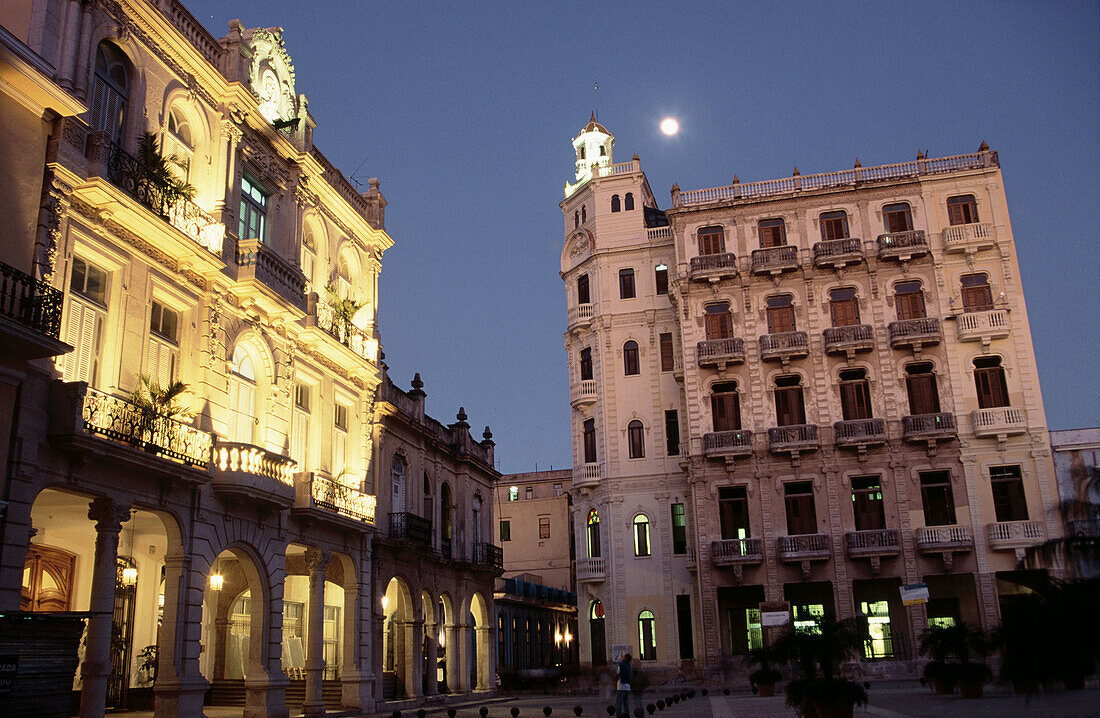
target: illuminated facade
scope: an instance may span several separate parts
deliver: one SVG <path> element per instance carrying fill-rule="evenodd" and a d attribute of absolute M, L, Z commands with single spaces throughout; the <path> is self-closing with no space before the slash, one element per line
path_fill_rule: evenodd
<path fill-rule="evenodd" d="M 0 109 L 10 239 L 3 246 L 4 422 L 10 421 L 0 580 L 0 609 L 92 611 L 76 682 L 83 716 L 101 716 L 106 708 L 140 707 L 155 695 L 157 716 L 200 715 L 203 702 L 242 705 L 246 717 L 323 713 L 327 704 L 372 712 L 384 698 L 417 698 L 440 688 L 421 667 L 432 649 L 422 638 L 426 622 L 448 645 L 446 691 L 491 687 L 492 577 L 499 573 L 499 549 L 491 544 L 492 504 L 488 500 L 495 477 L 490 436 L 474 442 L 463 419 L 446 427 L 424 415 L 422 402 L 390 385 L 380 359 L 376 324 L 381 256 L 390 245 L 378 180 L 361 193 L 312 145 L 313 122 L 279 29 L 247 29 L 234 20 L 227 36 L 216 40 L 177 2 L 49 2 L 3 6 L 4 60 L 19 78 Z M 420 487 L 454 495 L 435 524 Z M 400 456 L 410 470 L 408 497 L 391 472 Z M 410 529 L 427 521 L 429 540 Z"/>
<path fill-rule="evenodd" d="M 915 658 L 918 637 L 929 622 L 965 621 L 991 627 L 1029 578 L 1016 567 L 1027 549 L 1061 533 L 1049 441 L 997 155 L 983 145 L 979 153 L 836 172 L 689 191 L 672 188 L 672 208 L 658 212 L 637 159 L 616 165 L 609 160 L 565 188 L 562 272 L 567 294 L 569 363 L 574 444 L 574 500 L 582 662 L 606 661 L 612 646 L 625 645 L 660 669 L 717 668 L 766 639 L 760 609 L 784 610 L 796 624 L 826 613 L 868 616 L 867 670 L 890 671 L 894 661 Z M 899 587 L 925 581 L 932 595 L 928 605 L 902 606 Z M 611 135 L 593 120 L 573 143 L 575 148 Z"/>

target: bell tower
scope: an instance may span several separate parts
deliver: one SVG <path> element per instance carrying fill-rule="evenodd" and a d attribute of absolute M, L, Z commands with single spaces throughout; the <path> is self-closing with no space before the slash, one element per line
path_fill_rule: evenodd
<path fill-rule="evenodd" d="M 596 120 L 593 112 L 590 121 L 574 139 L 572 143 L 576 153 L 576 171 L 575 178 L 578 182 L 588 177 L 593 166 L 605 167 L 612 164 L 612 151 L 614 143 L 614 136 Z"/>

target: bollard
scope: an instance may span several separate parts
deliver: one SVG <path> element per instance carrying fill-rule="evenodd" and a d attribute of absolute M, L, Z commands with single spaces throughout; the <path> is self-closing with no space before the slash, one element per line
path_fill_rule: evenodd
<path fill-rule="evenodd" d="M 573 710 L 574 714 L 579 718 L 582 714 L 583 713 L 583 709 L 581 705 L 574 705 Z"/>
<path fill-rule="evenodd" d="M 510 709 L 510 713 L 512 717 L 512 718 L 516 718 L 519 716 L 520 710 L 518 707 L 514 706 Z"/>
<path fill-rule="evenodd" d="M 548 718 L 551 716 L 552 712 L 552 708 L 549 706 L 544 706 L 543 711 L 544 716 Z"/>

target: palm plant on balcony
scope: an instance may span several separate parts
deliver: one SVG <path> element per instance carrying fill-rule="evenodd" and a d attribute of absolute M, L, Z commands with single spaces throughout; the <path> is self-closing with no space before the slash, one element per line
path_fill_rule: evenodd
<path fill-rule="evenodd" d="M 786 689 L 787 704 L 795 707 L 804 718 L 851 718 L 855 705 L 864 705 L 868 700 L 865 688 L 858 683 L 839 676 L 841 663 L 856 654 L 863 642 L 865 631 L 856 619 L 838 620 L 827 614 L 814 628 L 790 628 L 776 643 L 777 650 L 801 669 L 802 677 L 789 682 Z"/>
<path fill-rule="evenodd" d="M 139 387 L 129 395 L 128 400 L 139 412 L 140 434 L 144 441 L 156 443 L 154 436 L 158 419 L 177 419 L 189 418 L 192 414 L 192 409 L 180 402 L 181 397 L 188 392 L 188 385 L 176 380 L 164 387 L 156 380 L 142 373 L 139 377 Z"/>
<path fill-rule="evenodd" d="M 325 295 L 325 300 L 332 309 L 334 316 L 334 326 L 348 326 L 353 324 L 353 319 L 355 315 L 363 305 L 348 297 L 342 297 L 334 284 L 330 284 L 326 286 Z"/>
<path fill-rule="evenodd" d="M 159 207 L 152 208 L 164 214 L 180 201 L 190 201 L 194 199 L 196 188 L 178 176 L 177 172 L 185 167 L 184 162 L 175 154 L 165 155 L 156 134 L 147 131 L 139 138 L 138 149 L 138 159 L 142 168 L 142 176 L 139 181 L 145 186 L 138 192 L 152 201 L 159 200 Z"/>

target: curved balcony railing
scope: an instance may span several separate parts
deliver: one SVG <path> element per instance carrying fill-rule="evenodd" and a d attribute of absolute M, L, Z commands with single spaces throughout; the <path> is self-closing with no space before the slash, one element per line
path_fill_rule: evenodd
<path fill-rule="evenodd" d="M 573 472 L 573 484 L 575 487 L 579 485 L 583 486 L 598 483 L 601 478 L 601 465 L 597 462 L 591 462 L 574 467 Z"/>
<path fill-rule="evenodd" d="M 942 338 L 940 320 L 935 317 L 923 317 L 919 318 L 904 319 L 892 322 L 888 325 L 888 335 L 892 349 L 906 346 L 938 344 Z"/>
<path fill-rule="evenodd" d="M 824 347 L 826 354 L 868 351 L 874 349 L 874 328 L 870 325 L 863 324 L 825 328 L 823 332 Z"/>
<path fill-rule="evenodd" d="M 752 438 L 753 432 L 749 430 L 730 430 L 705 433 L 703 437 L 704 455 L 709 456 L 738 455 L 752 454 L 753 450 Z"/>
<path fill-rule="evenodd" d="M 949 252 L 957 252 L 995 246 L 996 241 L 992 223 L 970 223 L 946 227 L 942 233 L 944 249 Z"/>
<path fill-rule="evenodd" d="M 598 400 L 597 383 L 594 379 L 588 379 L 575 382 L 571 385 L 571 403 L 576 406 L 593 403 Z"/>
<path fill-rule="evenodd" d="M 239 240 L 236 256 L 238 281 L 254 279 L 265 285 L 290 304 L 304 312 L 306 309 L 305 278 L 300 269 L 291 264 L 276 252 L 256 238 Z"/>
<path fill-rule="evenodd" d="M 213 444 L 213 435 L 172 418 L 157 415 L 130 402 L 87 387 L 82 400 L 83 423 L 85 431 L 101 435 L 117 441 L 126 443 L 150 453 L 174 459 L 188 465 L 205 468 L 209 466 Z"/>
<path fill-rule="evenodd" d="M 794 245 L 786 245 L 782 246 L 753 250 L 751 254 L 751 271 L 755 273 L 779 273 L 784 271 L 796 269 L 799 265 L 799 254 L 798 247 Z"/>
<path fill-rule="evenodd" d="M 1027 414 L 1024 409 L 1016 407 L 997 407 L 993 408 L 974 410 L 971 414 L 971 423 L 974 434 L 978 436 L 993 436 L 1025 433 L 1028 428 Z"/>
<path fill-rule="evenodd" d="M 743 339 L 738 337 L 730 337 L 726 338 L 699 341 L 696 345 L 697 364 L 701 367 L 714 366 L 720 363 L 743 363 L 745 356 Z"/>
<path fill-rule="evenodd" d="M 814 243 L 812 250 L 814 266 L 830 266 L 840 263 L 846 263 L 861 260 L 863 256 L 863 246 L 860 238 L 844 238 L 840 239 L 828 240 Z"/>
<path fill-rule="evenodd" d="M 589 324 L 592 320 L 594 316 L 594 305 L 590 303 L 584 303 L 568 309 L 568 325 L 570 328 Z"/>
<path fill-rule="evenodd" d="M 293 476 L 296 462 L 288 457 L 250 444 L 231 442 L 223 442 L 219 440 L 216 444 L 214 454 L 215 471 L 228 472 L 240 472 L 264 477 L 288 486 L 293 486 Z"/>
<path fill-rule="evenodd" d="M 993 339 L 1007 337 L 1010 332 L 1010 325 L 1007 311 L 1003 309 L 993 309 L 984 311 L 966 312 L 956 317 L 957 333 L 959 341 L 978 341 L 987 342 Z"/>
<path fill-rule="evenodd" d="M 63 293 L 41 280 L 24 273 L 0 261 L 0 315 L 12 320 L 47 337 L 58 339 L 60 334 L 63 297 Z"/>
<path fill-rule="evenodd" d="M 593 558 L 578 558 L 576 562 L 576 576 L 577 580 L 582 582 L 591 581 L 602 581 L 605 577 L 605 565 L 603 557 L 595 557 Z"/>
<path fill-rule="evenodd" d="M 877 239 L 878 258 L 907 258 L 915 256 L 929 253 L 929 244 L 924 230 L 912 230 L 879 235 Z"/>

